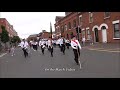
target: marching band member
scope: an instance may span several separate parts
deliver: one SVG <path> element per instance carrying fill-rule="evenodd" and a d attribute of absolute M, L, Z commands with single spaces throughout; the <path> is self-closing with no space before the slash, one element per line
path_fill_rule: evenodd
<path fill-rule="evenodd" d="M 73 49 L 74 54 L 75 58 L 74 59 L 77 64 L 78 66 L 79 64 L 78 58 L 80 57 L 80 54 L 81 46 L 79 42 L 76 38 L 74 35 L 71 41 L 71 46 Z"/>

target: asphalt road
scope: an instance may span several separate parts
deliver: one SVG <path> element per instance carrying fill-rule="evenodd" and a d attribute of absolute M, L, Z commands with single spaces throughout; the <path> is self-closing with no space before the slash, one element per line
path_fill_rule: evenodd
<path fill-rule="evenodd" d="M 77 66 L 74 60 L 73 52 L 71 48 L 68 51 L 66 48 L 66 52 L 64 56 L 60 51 L 59 48 L 54 48 L 54 52 L 53 57 L 51 57 L 49 51 L 45 50 L 45 55 L 42 55 L 40 48 L 38 49 L 40 50 L 36 51 L 31 50 L 29 57 L 25 58 L 24 57 L 21 48 L 17 48 L 15 52 L 15 56 L 12 57 L 11 54 L 6 54 L 5 56 L 1 57 L 0 58 L 0 78 L 120 78 L 120 53 L 114 53 L 110 52 L 98 51 L 91 50 L 84 48 L 81 51 L 81 55 L 80 59 L 82 64 L 82 69 L 80 69 L 78 65 Z"/>

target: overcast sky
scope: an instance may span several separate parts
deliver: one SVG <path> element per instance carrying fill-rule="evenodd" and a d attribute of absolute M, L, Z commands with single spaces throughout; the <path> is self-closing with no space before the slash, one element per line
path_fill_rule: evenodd
<path fill-rule="evenodd" d="M 65 12 L 1 12 L 0 15 L 1 18 L 6 18 L 10 24 L 14 26 L 14 28 L 18 33 L 18 35 L 22 38 L 26 38 L 31 34 L 37 34 L 41 32 L 43 30 L 50 31 L 50 21 L 52 24 L 52 30 L 55 31 L 54 25 L 55 23 L 55 17 L 58 16 L 65 16 Z"/>

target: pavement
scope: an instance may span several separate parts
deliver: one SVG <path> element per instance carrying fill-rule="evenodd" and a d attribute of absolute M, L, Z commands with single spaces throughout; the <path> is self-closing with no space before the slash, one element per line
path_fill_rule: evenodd
<path fill-rule="evenodd" d="M 86 44 L 86 46 L 81 47 L 84 48 L 91 50 L 103 51 L 110 52 L 120 53 L 120 43 L 96 43 L 92 45 L 88 44 Z"/>

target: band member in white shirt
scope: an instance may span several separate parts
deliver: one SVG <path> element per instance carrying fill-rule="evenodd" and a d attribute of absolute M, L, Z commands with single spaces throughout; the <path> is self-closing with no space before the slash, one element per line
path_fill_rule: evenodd
<path fill-rule="evenodd" d="M 49 37 L 47 44 L 48 44 L 48 50 L 50 51 L 51 42 L 51 38 Z"/>
<path fill-rule="evenodd" d="M 81 46 L 79 42 L 74 35 L 73 38 L 71 40 L 71 46 L 73 49 L 74 54 L 75 58 L 74 59 L 77 64 L 78 66 L 79 64 L 79 63 L 78 59 L 80 55 Z"/>
<path fill-rule="evenodd" d="M 38 43 L 35 39 L 33 42 L 33 47 L 34 51 L 37 51 Z"/>
<path fill-rule="evenodd" d="M 42 54 L 44 54 L 45 46 L 45 41 L 43 39 L 40 44 L 42 52 Z"/>
<path fill-rule="evenodd" d="M 25 57 L 29 55 L 28 54 L 27 50 L 29 45 L 27 41 L 26 42 L 24 38 L 23 40 L 20 45 L 21 45 L 22 49 L 24 53 L 25 58 L 27 58 Z"/>
<path fill-rule="evenodd" d="M 56 42 L 57 46 L 59 46 L 61 52 L 60 41 L 62 39 L 59 38 Z"/>
<path fill-rule="evenodd" d="M 56 46 L 56 40 L 53 40 L 53 44 L 55 48 Z"/>
<path fill-rule="evenodd" d="M 60 41 L 61 53 L 62 51 L 65 56 L 65 39 L 62 35 Z"/>
<path fill-rule="evenodd" d="M 48 47 L 48 40 L 46 40 L 45 42 L 47 49 Z"/>
<path fill-rule="evenodd" d="M 66 40 L 66 45 L 68 50 L 70 45 L 69 43 L 71 42 L 67 39 Z"/>

